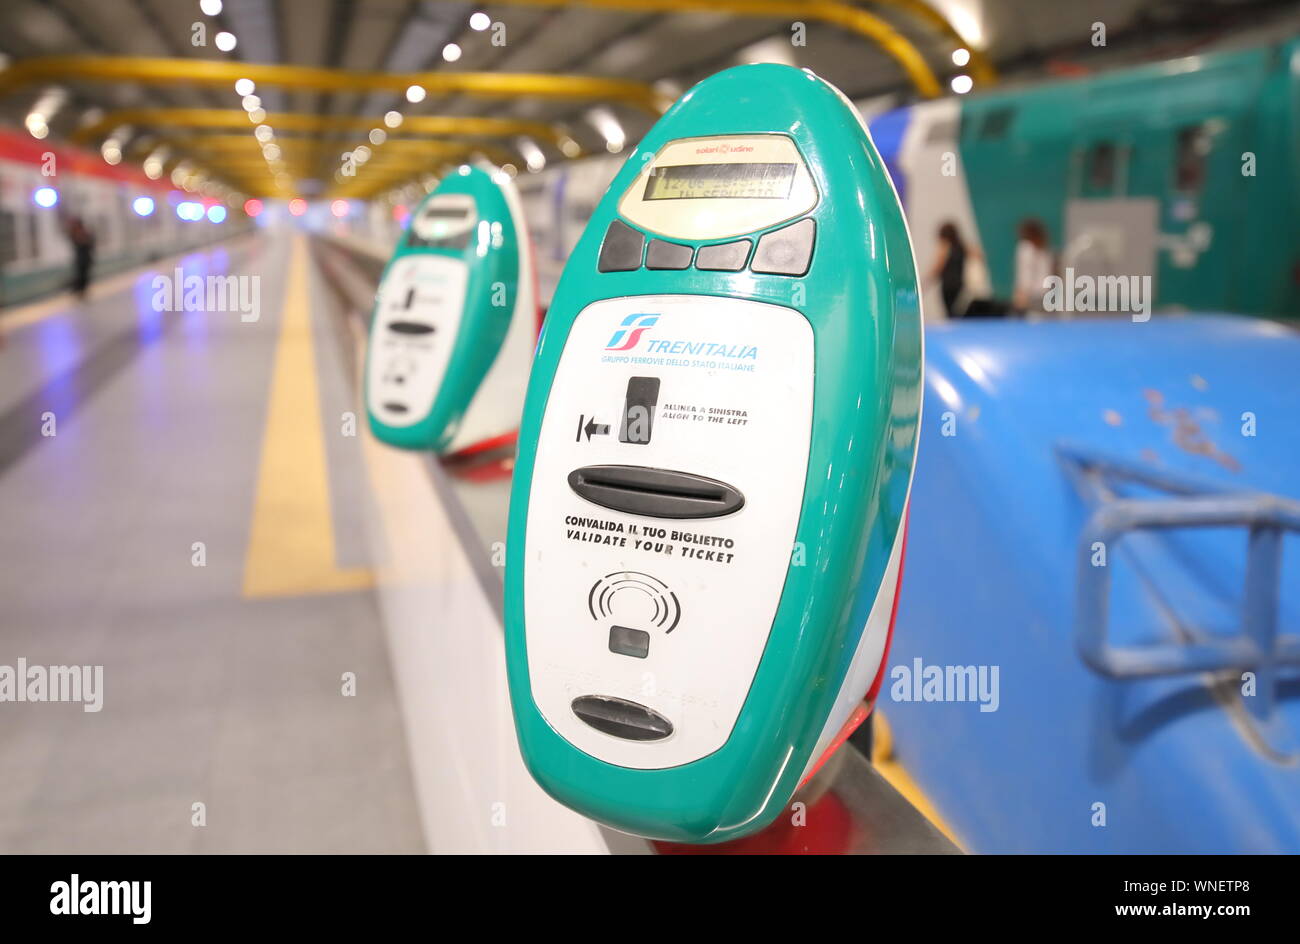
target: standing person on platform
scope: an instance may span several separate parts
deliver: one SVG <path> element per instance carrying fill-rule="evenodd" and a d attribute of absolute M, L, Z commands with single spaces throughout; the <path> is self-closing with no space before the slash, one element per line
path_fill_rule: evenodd
<path fill-rule="evenodd" d="M 1042 312 L 1046 280 L 1054 273 L 1055 265 L 1045 225 L 1037 218 L 1026 218 L 1020 222 L 1017 233 L 1018 239 L 1015 251 L 1015 269 L 1012 305 L 1014 311 L 1021 314 Z"/>
<path fill-rule="evenodd" d="M 67 224 L 67 235 L 73 247 L 73 278 L 71 284 L 72 291 L 80 298 L 84 298 L 88 289 L 93 262 L 95 243 L 95 236 L 80 216 L 71 216 Z"/>
<path fill-rule="evenodd" d="M 939 282 L 942 299 L 949 319 L 962 317 L 969 300 L 966 282 L 966 267 L 969 259 L 981 259 L 978 249 L 968 248 L 952 220 L 942 223 L 938 231 L 938 250 L 929 274 L 930 280 Z"/>

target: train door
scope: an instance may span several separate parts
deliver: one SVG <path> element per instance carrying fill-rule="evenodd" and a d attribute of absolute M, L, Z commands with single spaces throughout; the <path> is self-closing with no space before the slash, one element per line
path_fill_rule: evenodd
<path fill-rule="evenodd" d="M 1071 165 L 1068 177 L 1060 267 L 1067 293 L 1082 279 L 1092 280 L 1092 311 L 1122 313 L 1135 311 L 1140 305 L 1134 291 L 1146 292 L 1140 297 L 1149 301 L 1155 287 L 1160 203 L 1155 196 L 1143 193 L 1134 186 L 1133 173 L 1137 146 L 1130 131 L 1117 129 L 1091 129 L 1078 139 L 1071 153 Z M 1127 280 L 1124 293 L 1102 292 L 1101 287 L 1116 276 Z M 1127 296 L 1127 307 L 1115 303 Z"/>

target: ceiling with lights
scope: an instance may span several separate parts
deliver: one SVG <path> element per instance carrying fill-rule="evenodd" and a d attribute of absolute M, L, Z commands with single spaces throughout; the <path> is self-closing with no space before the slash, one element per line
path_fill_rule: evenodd
<path fill-rule="evenodd" d="M 249 198 L 378 198 L 433 181 L 448 165 L 481 158 L 521 173 L 594 152 L 617 152 L 640 138 L 666 104 L 703 76 L 739 62 L 779 61 L 814 69 L 856 99 L 880 96 L 883 103 L 975 91 L 996 81 L 1014 81 L 1183 51 L 1212 40 L 1223 10 L 1257 12 L 1261 22 L 1294 6 L 1277 0 L 1225 0 L 1214 4 L 1113 0 L 1081 6 L 1025 0 L 848 0 L 810 4 L 803 0 L 526 0 L 480 5 L 434 0 L 5 0 L 0 10 L 0 120 L 38 138 L 95 148 L 109 164 L 133 163 L 151 177 L 231 203 Z M 1105 20 L 1110 43 L 1102 56 L 1089 46 L 1091 23 Z"/>

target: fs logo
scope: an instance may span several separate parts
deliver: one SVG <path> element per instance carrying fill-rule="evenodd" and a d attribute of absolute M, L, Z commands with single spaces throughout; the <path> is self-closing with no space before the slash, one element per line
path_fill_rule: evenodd
<path fill-rule="evenodd" d="M 621 323 L 621 327 L 616 330 L 604 350 L 611 351 L 623 351 L 628 350 L 636 346 L 642 335 L 657 323 L 659 315 L 641 313 L 628 316 Z"/>

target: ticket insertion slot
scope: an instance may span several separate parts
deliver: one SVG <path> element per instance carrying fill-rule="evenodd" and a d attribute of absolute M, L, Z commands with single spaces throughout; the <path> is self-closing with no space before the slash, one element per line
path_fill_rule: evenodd
<path fill-rule="evenodd" d="M 568 477 L 568 484 L 577 495 L 600 506 L 623 512 L 654 517 L 680 519 L 717 517 L 739 511 L 745 504 L 744 496 L 738 489 L 722 481 L 691 473 L 630 465 L 592 465 L 573 470 Z"/>

